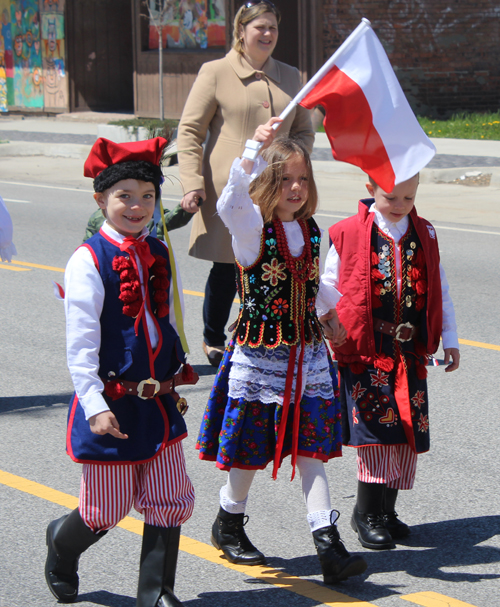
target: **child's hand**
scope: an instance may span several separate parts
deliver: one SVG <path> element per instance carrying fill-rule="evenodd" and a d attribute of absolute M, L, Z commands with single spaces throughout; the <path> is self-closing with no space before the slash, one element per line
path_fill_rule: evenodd
<path fill-rule="evenodd" d="M 180 203 L 182 208 L 186 211 L 190 213 L 195 213 L 199 211 L 199 208 L 205 199 L 206 195 L 205 190 L 201 189 L 199 190 L 194 190 L 185 194 Z"/>
<path fill-rule="evenodd" d="M 276 117 L 272 117 L 267 123 L 258 127 L 257 128 L 253 137 L 253 140 L 256 141 L 261 142 L 263 145 L 260 151 L 262 152 L 265 149 L 273 142 L 279 128 L 273 128 L 273 125 L 277 124 L 281 124 L 282 119 Z"/>
<path fill-rule="evenodd" d="M 320 317 L 319 320 L 322 325 L 325 336 L 331 343 L 332 347 L 339 347 L 344 344 L 347 338 L 347 332 L 344 326 L 339 321 L 337 313 L 335 309 L 331 309 L 329 312 Z"/>
<path fill-rule="evenodd" d="M 451 372 L 459 368 L 460 354 L 458 348 L 447 348 L 443 350 L 445 355 L 444 364 L 447 365 L 445 372 Z M 452 361 L 450 365 L 450 356 Z"/>
<path fill-rule="evenodd" d="M 120 433 L 119 424 L 114 414 L 110 411 L 104 411 L 89 418 L 90 430 L 94 433 L 100 435 L 110 434 L 116 438 L 127 439 L 128 435 Z"/>

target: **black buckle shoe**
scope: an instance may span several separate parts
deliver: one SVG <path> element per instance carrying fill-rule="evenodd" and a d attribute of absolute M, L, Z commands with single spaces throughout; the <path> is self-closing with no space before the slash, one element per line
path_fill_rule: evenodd
<path fill-rule="evenodd" d="M 253 546 L 246 534 L 244 528 L 249 518 L 243 514 L 232 514 L 227 512 L 221 507 L 212 528 L 211 542 L 217 549 L 222 551 L 227 560 L 235 564 L 260 565 L 265 564 L 265 556 Z"/>
<path fill-rule="evenodd" d="M 321 566 L 325 584 L 335 584 L 347 579 L 349 577 L 362 574 L 367 569 L 367 562 L 359 555 L 351 556 L 341 540 L 336 525 L 332 524 L 331 526 L 318 529 L 312 532 L 313 537 Z"/>
<path fill-rule="evenodd" d="M 400 520 L 399 520 L 397 512 L 393 511 L 394 512 L 386 512 L 383 516 L 384 524 L 393 539 L 400 539 L 408 536 L 411 532 L 409 526 Z"/>
<path fill-rule="evenodd" d="M 363 547 L 375 550 L 383 550 L 395 548 L 392 537 L 385 526 L 384 521 L 383 514 L 363 513 L 358 512 L 357 507 L 355 507 L 351 519 L 351 528 L 358 534 L 358 538 Z"/>

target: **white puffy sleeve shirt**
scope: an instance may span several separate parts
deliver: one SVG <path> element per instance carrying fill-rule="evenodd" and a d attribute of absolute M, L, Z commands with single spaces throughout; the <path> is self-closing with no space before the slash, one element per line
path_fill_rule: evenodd
<path fill-rule="evenodd" d="M 65 273 L 65 296 L 64 301 L 66 317 L 67 362 L 76 393 L 84 410 L 86 419 L 109 409 L 102 395 L 104 386 L 99 376 L 99 353 L 101 341 L 100 319 L 105 295 L 103 282 L 88 249 L 83 246 L 76 250 L 68 262 Z M 147 328 L 153 349 L 158 345 L 158 335 L 151 314 L 146 310 Z M 125 237 L 113 230 L 106 221 L 101 229 L 114 240 L 121 244 Z M 169 321 L 177 331 L 174 307 L 171 304 Z M 179 270 L 176 261 L 179 293 L 183 310 L 183 301 Z M 145 297 L 145 289 L 142 279 L 142 272 L 139 271 L 142 293 Z M 173 281 L 171 281 L 169 297 L 173 302 Z M 139 240 L 143 239 L 150 233 L 144 228 Z M 138 264 L 140 270 L 140 262 L 136 257 Z M 140 381 L 146 378 L 136 378 Z"/>

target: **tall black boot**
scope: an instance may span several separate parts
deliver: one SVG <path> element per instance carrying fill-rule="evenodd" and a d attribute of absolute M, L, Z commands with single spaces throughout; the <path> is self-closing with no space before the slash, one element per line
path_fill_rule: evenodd
<path fill-rule="evenodd" d="M 349 554 L 340 538 L 338 530 L 334 523 L 327 527 L 323 527 L 312 532 L 314 542 L 321 566 L 325 584 L 335 584 L 341 581 L 345 580 L 349 577 L 361 574 L 367 569 L 367 563 L 360 555 L 352 556 Z"/>
<path fill-rule="evenodd" d="M 164 528 L 145 524 L 144 526 L 136 607 L 182 607 L 182 604 L 173 593 L 180 537 L 180 527 Z"/>
<path fill-rule="evenodd" d="M 213 545 L 224 553 L 226 559 L 232 563 L 239 564 L 256 565 L 265 564 L 265 557 L 250 541 L 245 532 L 244 527 L 248 519 L 243 513 L 239 514 L 230 514 L 221 507 L 212 528 L 211 540 Z"/>
<path fill-rule="evenodd" d="M 399 520 L 397 512 L 395 510 L 395 506 L 398 494 L 398 489 L 390 488 L 386 488 L 384 508 L 384 524 L 393 539 L 400 539 L 410 535 L 410 529 L 407 524 Z"/>
<path fill-rule="evenodd" d="M 351 526 L 355 532 L 357 532 L 360 543 L 366 548 L 383 550 L 394 548 L 394 544 L 391 536 L 384 523 L 383 510 L 386 484 L 368 483 L 358 481 L 358 485 L 357 502 L 355 506 L 351 520 Z"/>
<path fill-rule="evenodd" d="M 70 603 L 75 601 L 78 595 L 79 579 L 77 571 L 80 556 L 84 551 L 103 537 L 107 532 L 106 530 L 96 534 L 84 523 L 77 508 L 69 514 L 53 521 L 48 525 L 46 533 L 46 543 L 48 547 L 48 552 L 45 567 L 45 577 L 49 588 L 54 596 L 62 603 Z"/>

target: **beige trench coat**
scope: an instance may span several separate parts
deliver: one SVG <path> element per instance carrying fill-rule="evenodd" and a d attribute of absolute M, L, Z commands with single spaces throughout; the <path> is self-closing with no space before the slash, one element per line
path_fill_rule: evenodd
<path fill-rule="evenodd" d="M 302 86 L 300 74 L 296 68 L 269 58 L 261 71 L 256 71 L 237 51 L 231 50 L 224 58 L 206 63 L 202 66 L 189 94 L 178 129 L 178 150 L 188 150 L 179 154 L 180 176 L 185 193 L 198 189 L 205 189 L 208 198 L 194 218 L 188 254 L 196 258 L 225 263 L 233 263 L 234 259 L 229 232 L 216 213 L 216 202 L 226 184 L 232 162 L 243 153 L 246 140 L 252 138 L 257 127 L 282 112 Z M 309 151 L 313 148 L 314 136 L 309 111 L 297 105 L 280 127 L 279 136 L 293 135 L 302 139 Z M 208 132 L 209 136 L 204 155 L 202 146 Z"/>

